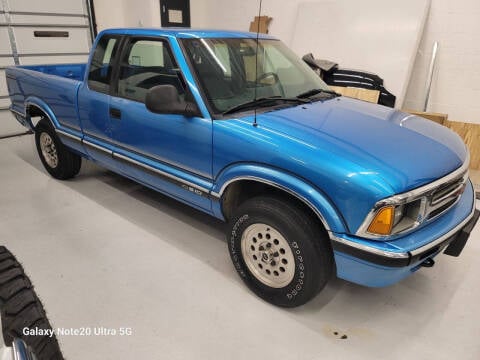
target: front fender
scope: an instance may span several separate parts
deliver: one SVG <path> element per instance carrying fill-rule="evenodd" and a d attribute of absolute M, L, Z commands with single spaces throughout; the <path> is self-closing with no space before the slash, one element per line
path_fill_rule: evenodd
<path fill-rule="evenodd" d="M 333 204 L 323 192 L 312 184 L 303 179 L 278 169 L 259 164 L 245 163 L 228 166 L 218 176 L 211 193 L 213 197 L 220 199 L 227 186 L 237 181 L 246 180 L 252 180 L 262 182 L 281 189 L 296 197 L 312 209 L 319 217 L 327 231 L 331 231 L 341 233 L 347 232 L 345 223 L 341 215 Z M 217 217 L 223 217 L 220 204 L 212 209 Z"/>

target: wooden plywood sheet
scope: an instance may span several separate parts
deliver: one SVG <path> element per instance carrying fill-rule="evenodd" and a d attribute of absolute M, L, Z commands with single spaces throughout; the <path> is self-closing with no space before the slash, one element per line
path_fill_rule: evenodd
<path fill-rule="evenodd" d="M 401 109 L 430 5 L 430 0 L 405 0 L 401 1 L 369 0 L 356 1 L 348 0 L 320 0 L 315 2 L 303 2 L 299 4 L 294 33 L 290 46 L 301 56 L 307 53 L 313 53 L 316 57 L 337 62 L 341 67 L 369 71 L 377 74 L 384 79 L 385 87 L 397 97 L 396 105 Z"/>
<path fill-rule="evenodd" d="M 448 114 L 439 113 L 425 112 L 416 111 L 410 110 L 402 110 L 404 111 L 414 115 L 417 115 L 426 118 L 442 125 L 446 125 L 445 124 L 448 119 Z"/>
<path fill-rule="evenodd" d="M 445 125 L 460 135 L 468 147 L 470 151 L 470 168 L 480 170 L 480 124 L 467 123 L 454 121 L 446 121 Z"/>
<path fill-rule="evenodd" d="M 362 88 L 349 87 L 329 86 L 332 90 L 345 96 L 362 100 L 374 103 L 378 103 L 380 92 L 377 90 L 364 89 Z"/>

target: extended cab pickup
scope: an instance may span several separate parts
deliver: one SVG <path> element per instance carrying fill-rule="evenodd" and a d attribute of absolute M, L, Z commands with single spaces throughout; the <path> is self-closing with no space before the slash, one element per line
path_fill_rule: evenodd
<path fill-rule="evenodd" d="M 179 29 L 113 29 L 101 32 L 94 43 L 88 64 L 46 65 L 8 67 L 6 72 L 12 112 L 20 123 L 34 131 L 39 156 L 47 171 L 57 179 L 68 179 L 79 173 L 81 158 L 85 158 L 228 222 L 227 241 L 234 266 L 244 281 L 257 295 L 276 305 L 290 307 L 301 305 L 317 294 L 332 275 L 368 286 L 383 286 L 397 282 L 424 266 L 433 266 L 433 258 L 442 252 L 458 257 L 478 217 L 473 187 L 468 177 L 469 153 L 462 140 L 448 129 L 427 120 L 392 109 L 343 97 L 331 91 L 313 71 L 279 41 L 270 36 L 237 32 Z"/>

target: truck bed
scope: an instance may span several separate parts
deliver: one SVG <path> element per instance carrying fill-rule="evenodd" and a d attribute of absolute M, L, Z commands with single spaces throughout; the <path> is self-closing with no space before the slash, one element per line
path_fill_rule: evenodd
<path fill-rule="evenodd" d="M 86 67 L 86 64 L 56 64 L 54 65 L 35 65 L 7 67 L 6 72 L 7 83 L 12 104 L 11 109 L 17 113 L 24 114 L 26 106 L 30 103 L 48 103 L 53 111 L 55 118 L 61 119 L 62 123 L 73 128 L 79 128 L 77 112 L 71 109 L 77 109 L 77 92 L 79 87 L 82 83 Z M 20 122 L 25 126 L 30 127 L 30 124 Z"/>

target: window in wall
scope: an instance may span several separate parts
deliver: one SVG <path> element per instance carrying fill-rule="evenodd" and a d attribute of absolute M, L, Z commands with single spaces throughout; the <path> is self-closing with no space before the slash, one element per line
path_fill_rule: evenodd
<path fill-rule="evenodd" d="M 141 102 L 144 102 L 146 94 L 149 89 L 157 85 L 169 84 L 175 86 L 180 94 L 184 94 L 184 88 L 181 81 L 177 67 L 171 53 L 167 42 L 160 40 L 147 40 L 143 39 L 139 40 L 134 39 L 128 44 L 125 56 L 121 63 L 118 85 L 118 96 Z"/>
<path fill-rule="evenodd" d="M 110 82 L 114 59 L 117 51 L 119 39 L 105 34 L 99 41 L 95 49 L 89 71 L 88 81 L 88 85 L 91 90 L 107 93 L 109 92 Z"/>

